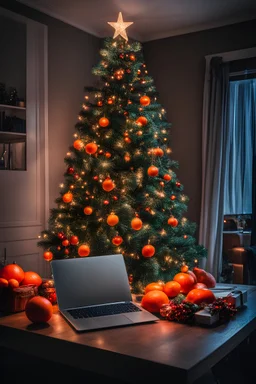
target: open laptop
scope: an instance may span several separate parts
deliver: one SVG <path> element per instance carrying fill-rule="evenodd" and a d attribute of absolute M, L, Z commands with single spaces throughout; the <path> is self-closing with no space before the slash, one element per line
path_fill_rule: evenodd
<path fill-rule="evenodd" d="M 137 304 L 132 302 L 132 298 L 125 262 L 122 254 L 114 254 L 116 255 L 93 256 L 82 258 L 77 258 L 57 260 L 52 260 L 51 265 L 56 291 L 58 306 L 60 312 L 64 317 L 73 327 L 77 332 L 106 328 L 158 321 L 160 319 Z"/>

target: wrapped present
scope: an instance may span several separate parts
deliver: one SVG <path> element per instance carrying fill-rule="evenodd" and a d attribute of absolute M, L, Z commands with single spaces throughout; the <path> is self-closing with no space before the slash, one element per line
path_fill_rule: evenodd
<path fill-rule="evenodd" d="M 27 303 L 29 299 L 37 295 L 38 295 L 38 287 L 35 285 L 29 284 L 31 285 L 26 285 L 18 287 L 19 288 L 10 289 L 9 287 L 3 288 L 0 292 L 0 311 L 7 313 L 13 313 L 20 312 L 25 310 L 26 303 Z"/>
<path fill-rule="evenodd" d="M 202 325 L 206 325 L 210 326 L 215 324 L 219 322 L 219 313 L 211 314 L 209 310 L 206 307 L 205 309 L 195 312 L 195 322 L 198 324 Z"/>
<path fill-rule="evenodd" d="M 235 308 L 240 308 L 247 305 L 247 290 L 235 290 L 231 292 L 226 296 L 222 298 Z"/>

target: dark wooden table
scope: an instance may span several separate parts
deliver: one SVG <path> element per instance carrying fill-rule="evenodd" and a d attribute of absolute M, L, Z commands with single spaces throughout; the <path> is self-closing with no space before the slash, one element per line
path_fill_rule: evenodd
<path fill-rule="evenodd" d="M 45 326 L 32 324 L 26 317 L 24 312 L 0 317 L 0 356 L 6 356 L 2 362 L 2 369 L 0 360 L 0 371 L 11 367 L 13 362 L 11 353 L 26 356 L 24 360 L 31 364 L 32 358 L 42 362 L 39 375 L 43 375 L 43 371 L 47 369 L 47 364 L 54 364 L 58 371 L 57 375 L 61 380 L 61 374 L 67 378 L 64 367 L 68 368 L 73 375 L 88 377 L 87 383 L 94 382 L 93 377 L 98 377 L 98 382 L 106 382 L 106 378 L 110 378 L 112 383 L 161 383 L 166 376 L 173 383 L 193 383 L 203 377 L 202 384 L 214 382 L 211 376 L 212 369 L 222 361 L 254 332 L 256 328 L 256 286 L 247 287 L 243 285 L 242 288 L 249 288 L 247 307 L 237 313 L 234 319 L 225 324 L 212 328 L 208 328 L 200 326 L 191 326 L 172 322 L 163 319 L 156 323 L 130 326 L 80 333 L 76 333 L 58 312 L 57 306 L 55 306 L 53 316 Z"/>

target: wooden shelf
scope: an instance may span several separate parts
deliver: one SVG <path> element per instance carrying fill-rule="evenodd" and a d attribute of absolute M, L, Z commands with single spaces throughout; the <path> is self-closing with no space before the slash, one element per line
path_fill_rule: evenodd
<path fill-rule="evenodd" d="M 10 143 L 21 142 L 25 142 L 26 140 L 26 133 L 12 132 L 10 132 L 0 131 L 0 143 Z"/>
<path fill-rule="evenodd" d="M 0 109 L 6 109 L 21 110 L 26 110 L 26 107 L 22 107 L 10 105 L 0 104 Z"/>

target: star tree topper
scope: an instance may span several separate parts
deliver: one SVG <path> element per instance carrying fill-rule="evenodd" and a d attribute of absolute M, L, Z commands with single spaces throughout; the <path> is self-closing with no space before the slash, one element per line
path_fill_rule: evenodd
<path fill-rule="evenodd" d="M 122 14 L 120 11 L 118 17 L 117 22 L 108 22 L 108 24 L 112 26 L 115 30 L 115 32 L 113 38 L 115 38 L 119 35 L 121 35 L 127 42 L 128 40 L 127 34 L 126 32 L 126 28 L 130 26 L 134 22 L 124 22 L 123 19 Z"/>

